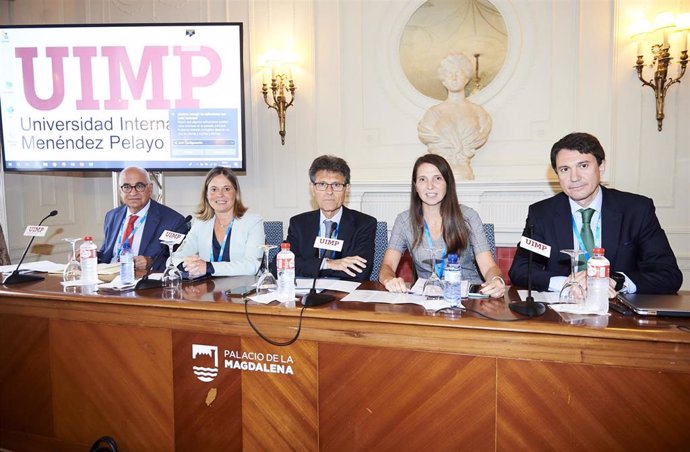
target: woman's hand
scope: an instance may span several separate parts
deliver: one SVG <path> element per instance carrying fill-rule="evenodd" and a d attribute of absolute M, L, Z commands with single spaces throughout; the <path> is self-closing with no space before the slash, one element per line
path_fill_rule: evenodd
<path fill-rule="evenodd" d="M 387 280 L 384 285 L 387 290 L 391 292 L 402 293 L 407 292 L 408 289 L 403 278 L 398 277 L 394 277 Z"/>
<path fill-rule="evenodd" d="M 192 278 L 204 275 L 206 273 L 207 265 L 206 261 L 202 260 L 198 255 L 191 256 L 185 257 L 184 256 L 183 265 L 184 270 L 188 272 Z"/>
<path fill-rule="evenodd" d="M 492 298 L 503 298 L 505 291 L 505 282 L 501 276 L 495 275 L 488 281 L 482 284 L 480 291 L 480 293 L 488 295 Z"/>

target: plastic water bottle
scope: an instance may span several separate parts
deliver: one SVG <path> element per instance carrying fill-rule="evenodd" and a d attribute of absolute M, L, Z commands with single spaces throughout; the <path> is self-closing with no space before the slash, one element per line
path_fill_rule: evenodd
<path fill-rule="evenodd" d="M 449 254 L 447 257 L 447 261 L 444 272 L 443 298 L 450 306 L 455 307 L 459 306 L 461 302 L 462 290 L 462 272 L 460 263 L 458 261 L 458 256 L 455 254 Z"/>
<path fill-rule="evenodd" d="M 593 256 L 587 261 L 587 286 L 586 305 L 587 309 L 600 314 L 607 314 L 609 307 L 609 280 L 610 264 L 604 255 L 604 248 L 593 248 Z"/>
<path fill-rule="evenodd" d="M 97 248 L 93 241 L 91 236 L 85 236 L 84 240 L 79 249 L 81 266 L 82 268 L 81 277 L 81 281 L 85 283 L 98 283 Z"/>
<path fill-rule="evenodd" d="M 122 285 L 129 285 L 134 283 L 134 258 L 130 243 L 129 242 L 125 242 L 120 253 L 119 259 L 120 265 L 120 281 Z"/>
<path fill-rule="evenodd" d="M 277 297 L 280 302 L 293 302 L 295 299 L 295 255 L 290 249 L 290 243 L 286 242 L 281 242 L 281 251 L 277 254 L 276 258 L 277 274 L 278 278 L 277 285 Z"/>

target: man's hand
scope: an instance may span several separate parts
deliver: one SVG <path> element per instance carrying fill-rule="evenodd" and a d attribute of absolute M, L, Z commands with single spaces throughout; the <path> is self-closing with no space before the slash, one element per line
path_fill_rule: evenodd
<path fill-rule="evenodd" d="M 135 270 L 147 270 L 150 266 L 151 262 L 151 258 L 150 258 L 146 256 L 134 256 L 133 260 L 134 264 Z"/>
<path fill-rule="evenodd" d="M 362 273 L 362 272 L 366 266 L 367 260 L 359 256 L 350 256 L 339 259 L 331 260 L 329 259 L 326 263 L 326 268 L 330 270 L 335 270 L 342 271 L 348 275 L 353 277 L 356 276 L 355 272 L 358 273 Z"/>
<path fill-rule="evenodd" d="M 609 284 L 609 288 L 608 293 L 609 299 L 616 298 L 618 292 L 615 289 L 617 282 L 610 278 L 608 280 Z"/>

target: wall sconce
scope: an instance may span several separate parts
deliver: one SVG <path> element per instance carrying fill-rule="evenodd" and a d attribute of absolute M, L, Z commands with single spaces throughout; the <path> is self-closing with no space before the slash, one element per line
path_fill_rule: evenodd
<path fill-rule="evenodd" d="M 688 60 L 688 29 L 690 29 L 690 13 L 680 14 L 675 20 L 672 13 L 662 13 L 656 16 L 654 27 L 652 27 L 646 19 L 642 19 L 633 25 L 632 35 L 637 41 L 637 59 L 635 67 L 640 81 L 646 86 L 652 88 L 655 94 L 656 104 L 656 117 L 658 125 L 658 131 L 661 131 L 664 117 L 664 100 L 669 87 L 679 82 L 685 73 Z M 646 81 L 643 76 L 644 60 L 642 48 L 644 37 L 656 31 L 660 31 L 663 38 L 661 43 L 652 44 L 651 49 L 653 59 L 650 67 L 655 68 L 653 77 Z M 679 58 L 680 70 L 677 78 L 667 77 L 670 61 L 674 58 L 670 56 L 669 32 L 682 31 L 682 47 Z"/>
<path fill-rule="evenodd" d="M 286 116 L 286 110 L 293 105 L 294 99 L 294 95 L 296 88 L 293 80 L 291 66 L 283 61 L 273 60 L 267 60 L 267 63 L 263 65 L 263 75 L 262 90 L 263 98 L 269 109 L 273 109 L 277 112 L 279 123 L 279 134 L 281 137 L 281 144 L 284 145 L 286 132 L 285 126 Z M 269 88 L 267 84 L 267 79 L 269 69 L 271 80 L 270 89 L 272 101 L 269 101 Z M 287 99 L 287 91 L 290 95 L 290 100 Z"/>

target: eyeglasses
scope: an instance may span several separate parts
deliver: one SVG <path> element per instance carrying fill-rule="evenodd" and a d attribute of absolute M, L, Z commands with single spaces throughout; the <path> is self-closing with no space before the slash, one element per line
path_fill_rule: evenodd
<path fill-rule="evenodd" d="M 211 186 L 213 187 L 208 187 L 207 192 L 207 193 L 212 194 L 222 193 L 226 194 L 231 192 L 235 189 L 234 188 L 233 186 L 227 186 L 219 187 Z"/>
<path fill-rule="evenodd" d="M 130 193 L 133 189 L 137 192 L 142 192 L 147 188 L 149 184 L 139 182 L 134 185 L 133 185 L 126 183 L 119 187 L 125 193 Z"/>
<path fill-rule="evenodd" d="M 336 182 L 332 183 L 320 182 L 314 182 L 313 185 L 317 191 L 326 191 L 329 187 L 335 192 L 341 192 L 344 190 L 347 185 L 342 183 Z"/>

